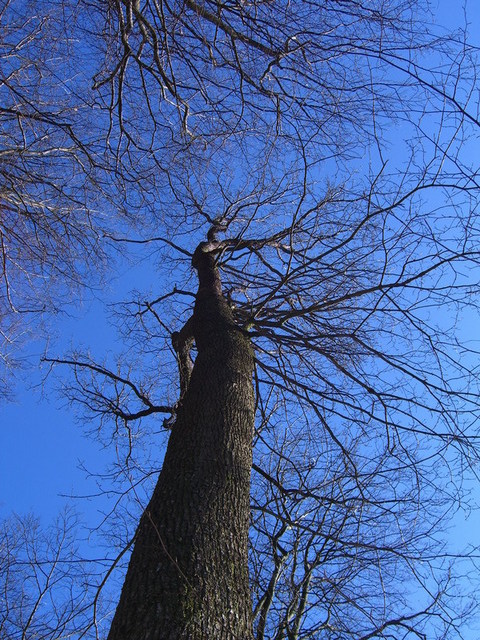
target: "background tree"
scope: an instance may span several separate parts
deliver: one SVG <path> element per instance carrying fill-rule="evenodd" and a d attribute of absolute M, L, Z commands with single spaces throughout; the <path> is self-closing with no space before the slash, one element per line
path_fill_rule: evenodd
<path fill-rule="evenodd" d="M 374 2 L 365 7 L 353 2 L 268 3 L 157 3 L 89 5 L 86 40 L 92 48 L 98 32 L 106 54 L 95 85 L 111 124 L 107 144 L 127 189 L 120 208 L 142 213 L 143 235 L 112 234 L 113 241 L 155 248 L 162 275 L 161 289 L 125 307 L 135 322 L 125 326 L 136 347 L 117 368 L 77 356 L 68 359 L 76 374 L 66 394 L 100 419 L 99 436 L 125 452 L 116 476 L 136 503 L 147 505 L 138 483 L 160 466 L 158 459 L 148 468 L 140 445 L 158 444 L 158 414 L 172 430 L 162 474 L 136 534 L 130 566 L 110 638 L 161 636 L 167 610 L 170 637 L 293 638 L 456 637 L 475 602 L 457 599 L 455 559 L 441 537 L 453 505 L 463 503 L 462 472 L 476 466 L 478 392 L 472 352 L 451 333 L 456 318 L 478 289 L 477 169 L 469 158 L 467 139 L 477 135 L 475 53 L 461 33 L 442 36 L 426 29 L 432 18 L 408 1 Z M 249 385 L 225 385 L 234 336 L 254 346 L 256 419 L 254 435 L 250 565 L 253 621 L 244 622 L 248 596 L 236 574 L 245 562 L 243 533 L 230 545 L 227 531 L 245 530 L 224 520 L 227 512 L 245 523 L 248 514 L 242 497 L 236 503 L 228 472 L 242 468 L 251 453 L 246 439 L 228 441 L 226 410 L 232 422 Z M 235 582 L 241 589 L 225 598 L 229 615 L 213 606 L 223 585 Z M 182 616 L 173 619 L 164 586 L 171 585 Z M 224 545 L 215 563 L 216 576 L 208 576 L 208 553 Z M 215 384 L 231 404 L 213 402 Z M 198 292 L 194 271 L 206 260 Z M 180 539 L 179 521 L 190 535 Z M 207 531 L 213 544 L 203 544 Z"/>
<path fill-rule="evenodd" d="M 14 515 L 2 522 L 0 538 L 0 581 L 2 596 L 0 608 L 0 637 L 10 640 L 29 638 L 59 639 L 70 637 L 80 637 L 92 626 L 91 605 L 94 595 L 92 584 L 93 577 L 87 564 L 80 556 L 74 538 L 77 525 L 76 516 L 71 512 L 65 511 L 51 527 L 42 528 L 38 519 L 32 516 L 21 517 Z"/>
<path fill-rule="evenodd" d="M 0 171 L 2 185 L 0 191 L 0 348 L 2 395 L 10 396 L 11 380 L 7 383 L 7 374 L 18 357 L 23 340 L 31 331 L 38 338 L 42 333 L 42 322 L 49 315 L 64 310 L 66 303 L 74 300 L 87 282 L 92 286 L 99 282 L 97 275 L 106 251 L 101 237 L 112 214 L 102 185 L 103 165 L 94 137 L 102 135 L 98 126 L 94 135 L 89 136 L 92 111 L 86 100 L 88 92 L 84 76 L 75 65 L 77 43 L 73 35 L 75 18 L 73 7 L 37 2 L 9 0 L 1 4 L 0 17 Z"/>

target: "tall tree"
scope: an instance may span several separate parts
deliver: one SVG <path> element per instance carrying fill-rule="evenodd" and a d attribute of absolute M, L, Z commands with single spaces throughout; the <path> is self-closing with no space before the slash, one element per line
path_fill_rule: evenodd
<path fill-rule="evenodd" d="M 175 338 L 181 369 L 183 391 L 160 477 L 135 537 L 135 544 L 125 584 L 109 638 L 154 637 L 229 638 L 233 637 L 252 638 L 252 626 L 247 551 L 249 520 L 250 477 L 254 420 L 253 375 L 253 353 L 248 336 L 234 321 L 232 312 L 223 295 L 215 255 L 218 250 L 214 242 L 200 244 L 193 257 L 193 263 L 198 273 L 199 283 L 193 316 Z M 198 349 L 191 375 L 188 371 L 189 345 L 193 338 Z"/>
<path fill-rule="evenodd" d="M 146 303 L 144 294 L 133 307 L 138 349 L 154 367 L 152 374 L 127 370 L 114 370 L 83 357 L 68 358 L 77 375 L 67 393 L 101 420 L 100 436 L 125 445 L 124 470 L 133 488 L 145 472 L 135 442 L 149 436 L 144 419 L 167 413 L 164 425 L 172 430 L 160 476 L 133 539 L 133 552 L 108 639 L 296 638 L 454 637 L 469 610 L 452 601 L 456 579 L 441 534 L 451 505 L 462 500 L 462 471 L 478 462 L 478 388 L 471 350 L 451 335 L 457 312 L 477 304 L 470 294 L 478 291 L 478 173 L 464 140 L 477 135 L 475 53 L 461 32 L 442 37 L 425 27 L 430 18 L 411 1 L 340 2 L 154 2 L 89 5 L 88 38 L 100 32 L 106 56 L 96 78 L 97 97 L 111 119 L 108 144 L 127 189 L 121 207 L 142 212 L 143 236 L 112 235 L 112 241 L 157 247 L 163 269 L 162 293 Z M 250 591 L 247 587 L 247 527 L 251 520 Z M 198 275 L 198 289 L 191 284 L 191 265 Z M 174 399 L 175 364 L 181 378 Z M 251 509 L 248 500 L 250 470 L 253 474 Z"/>

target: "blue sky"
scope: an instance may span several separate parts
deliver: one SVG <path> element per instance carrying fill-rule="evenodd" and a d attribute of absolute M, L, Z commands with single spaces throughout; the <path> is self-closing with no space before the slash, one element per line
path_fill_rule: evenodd
<path fill-rule="evenodd" d="M 89 493 L 95 490 L 93 483 L 86 480 L 84 471 L 79 470 L 80 463 L 93 471 L 103 468 L 108 455 L 83 435 L 72 411 L 58 395 L 55 383 L 51 378 L 44 383 L 45 369 L 34 363 L 41 355 L 40 351 L 34 352 L 30 344 L 24 370 L 17 372 L 15 397 L 13 401 L 1 407 L 2 421 L 2 443 L 0 475 L 0 485 L 2 489 L 1 506 L 4 513 L 14 510 L 20 513 L 31 511 L 38 515 L 52 518 L 68 500 L 62 495 Z M 60 321 L 57 331 L 62 334 L 61 346 L 83 343 L 99 347 L 109 343 L 112 332 L 101 302 L 93 300 L 85 303 L 84 309 L 74 312 L 71 318 Z M 52 339 L 52 349 L 57 356 L 63 353 L 62 346 L 57 349 L 53 346 L 57 341 Z M 89 508 L 86 504 L 78 506 L 88 512 Z"/>
<path fill-rule="evenodd" d="M 7 404 L 0 405 L 0 422 L 2 430 L 2 445 L 0 453 L 0 512 L 4 517 L 12 511 L 20 513 L 33 512 L 47 522 L 53 518 L 63 506 L 71 501 L 70 495 L 88 495 L 97 493 L 96 479 L 86 477 L 84 467 L 93 473 L 103 471 L 112 458 L 112 453 L 84 436 L 74 413 L 56 391 L 57 381 L 52 377 L 44 380 L 45 368 L 41 369 L 37 362 L 45 346 L 33 343 L 28 345 L 24 353 L 25 367 L 17 372 L 15 398 Z M 115 330 L 110 324 L 107 304 L 123 299 L 125 290 L 134 287 L 137 279 L 151 272 L 145 264 L 136 267 L 123 266 L 113 279 L 109 279 L 103 291 L 85 293 L 82 306 L 68 308 L 68 314 L 54 322 L 54 331 L 48 349 L 50 355 L 62 356 L 72 346 L 86 345 L 97 355 L 115 348 Z M 477 511 L 467 519 L 460 515 L 456 519 L 451 535 L 452 544 L 476 543 L 480 529 L 480 515 Z M 91 527 L 100 522 L 105 499 L 76 500 L 77 508 Z M 462 333 L 472 339 L 477 338 L 479 318 L 472 314 L 463 319 Z M 480 33 L 480 7 L 472 1 L 468 8 L 472 37 Z M 439 21 L 458 20 L 460 16 L 450 16 L 448 2 L 442 1 L 439 6 Z M 480 496 L 480 490 L 472 483 L 473 492 Z M 477 640 L 478 634 L 472 629 L 471 640 Z"/>
<path fill-rule="evenodd" d="M 121 339 L 112 325 L 111 306 L 128 298 L 128 292 L 134 289 L 140 278 L 148 289 L 148 274 L 156 273 L 152 264 L 146 266 L 144 256 L 135 263 L 122 264 L 121 258 L 109 274 L 109 278 L 102 289 L 83 292 L 81 304 L 70 307 L 54 319 L 51 335 L 47 345 L 43 342 L 29 343 L 21 354 L 24 364 L 15 374 L 15 391 L 12 401 L 0 406 L 3 445 L 0 454 L 0 508 L 3 516 L 12 511 L 19 513 L 31 512 L 47 520 L 54 518 L 63 507 L 71 502 L 70 496 L 98 494 L 96 479 L 87 477 L 86 470 L 92 474 L 102 473 L 112 460 L 112 451 L 86 436 L 80 418 L 60 394 L 61 379 L 66 370 L 47 375 L 50 368 L 40 363 L 42 355 L 61 358 L 73 349 L 89 351 L 99 359 L 112 354 L 121 349 Z M 74 500 L 76 507 L 85 517 L 90 525 L 95 525 L 99 516 L 97 510 L 102 508 L 102 501 Z"/>

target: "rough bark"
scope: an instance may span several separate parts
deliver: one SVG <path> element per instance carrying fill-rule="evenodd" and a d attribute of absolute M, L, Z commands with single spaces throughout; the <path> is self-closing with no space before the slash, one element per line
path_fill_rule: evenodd
<path fill-rule="evenodd" d="M 191 325 L 197 350 L 197 356 L 177 414 L 159 479 L 150 502 L 140 521 L 127 574 L 108 640 L 251 640 L 252 634 L 247 552 L 252 435 L 254 415 L 254 404 L 252 380 L 253 356 L 249 339 L 234 323 L 230 308 L 222 296 L 220 280 L 209 243 L 203 243 L 196 251 L 193 262 L 199 276 L 199 286 Z"/>

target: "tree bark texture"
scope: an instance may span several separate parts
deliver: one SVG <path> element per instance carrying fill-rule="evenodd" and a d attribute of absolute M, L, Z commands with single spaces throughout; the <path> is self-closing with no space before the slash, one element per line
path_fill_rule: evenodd
<path fill-rule="evenodd" d="M 249 338 L 235 325 L 231 311 L 223 296 L 214 256 L 208 249 L 210 243 L 202 243 L 194 254 L 193 264 L 199 274 L 199 286 L 191 325 L 197 350 L 197 356 L 186 388 L 181 399 L 161 472 L 151 500 L 140 521 L 128 570 L 108 640 L 252 640 L 252 631 L 247 549 L 248 543 L 250 481 L 254 416 L 253 371 L 253 354 Z"/>

